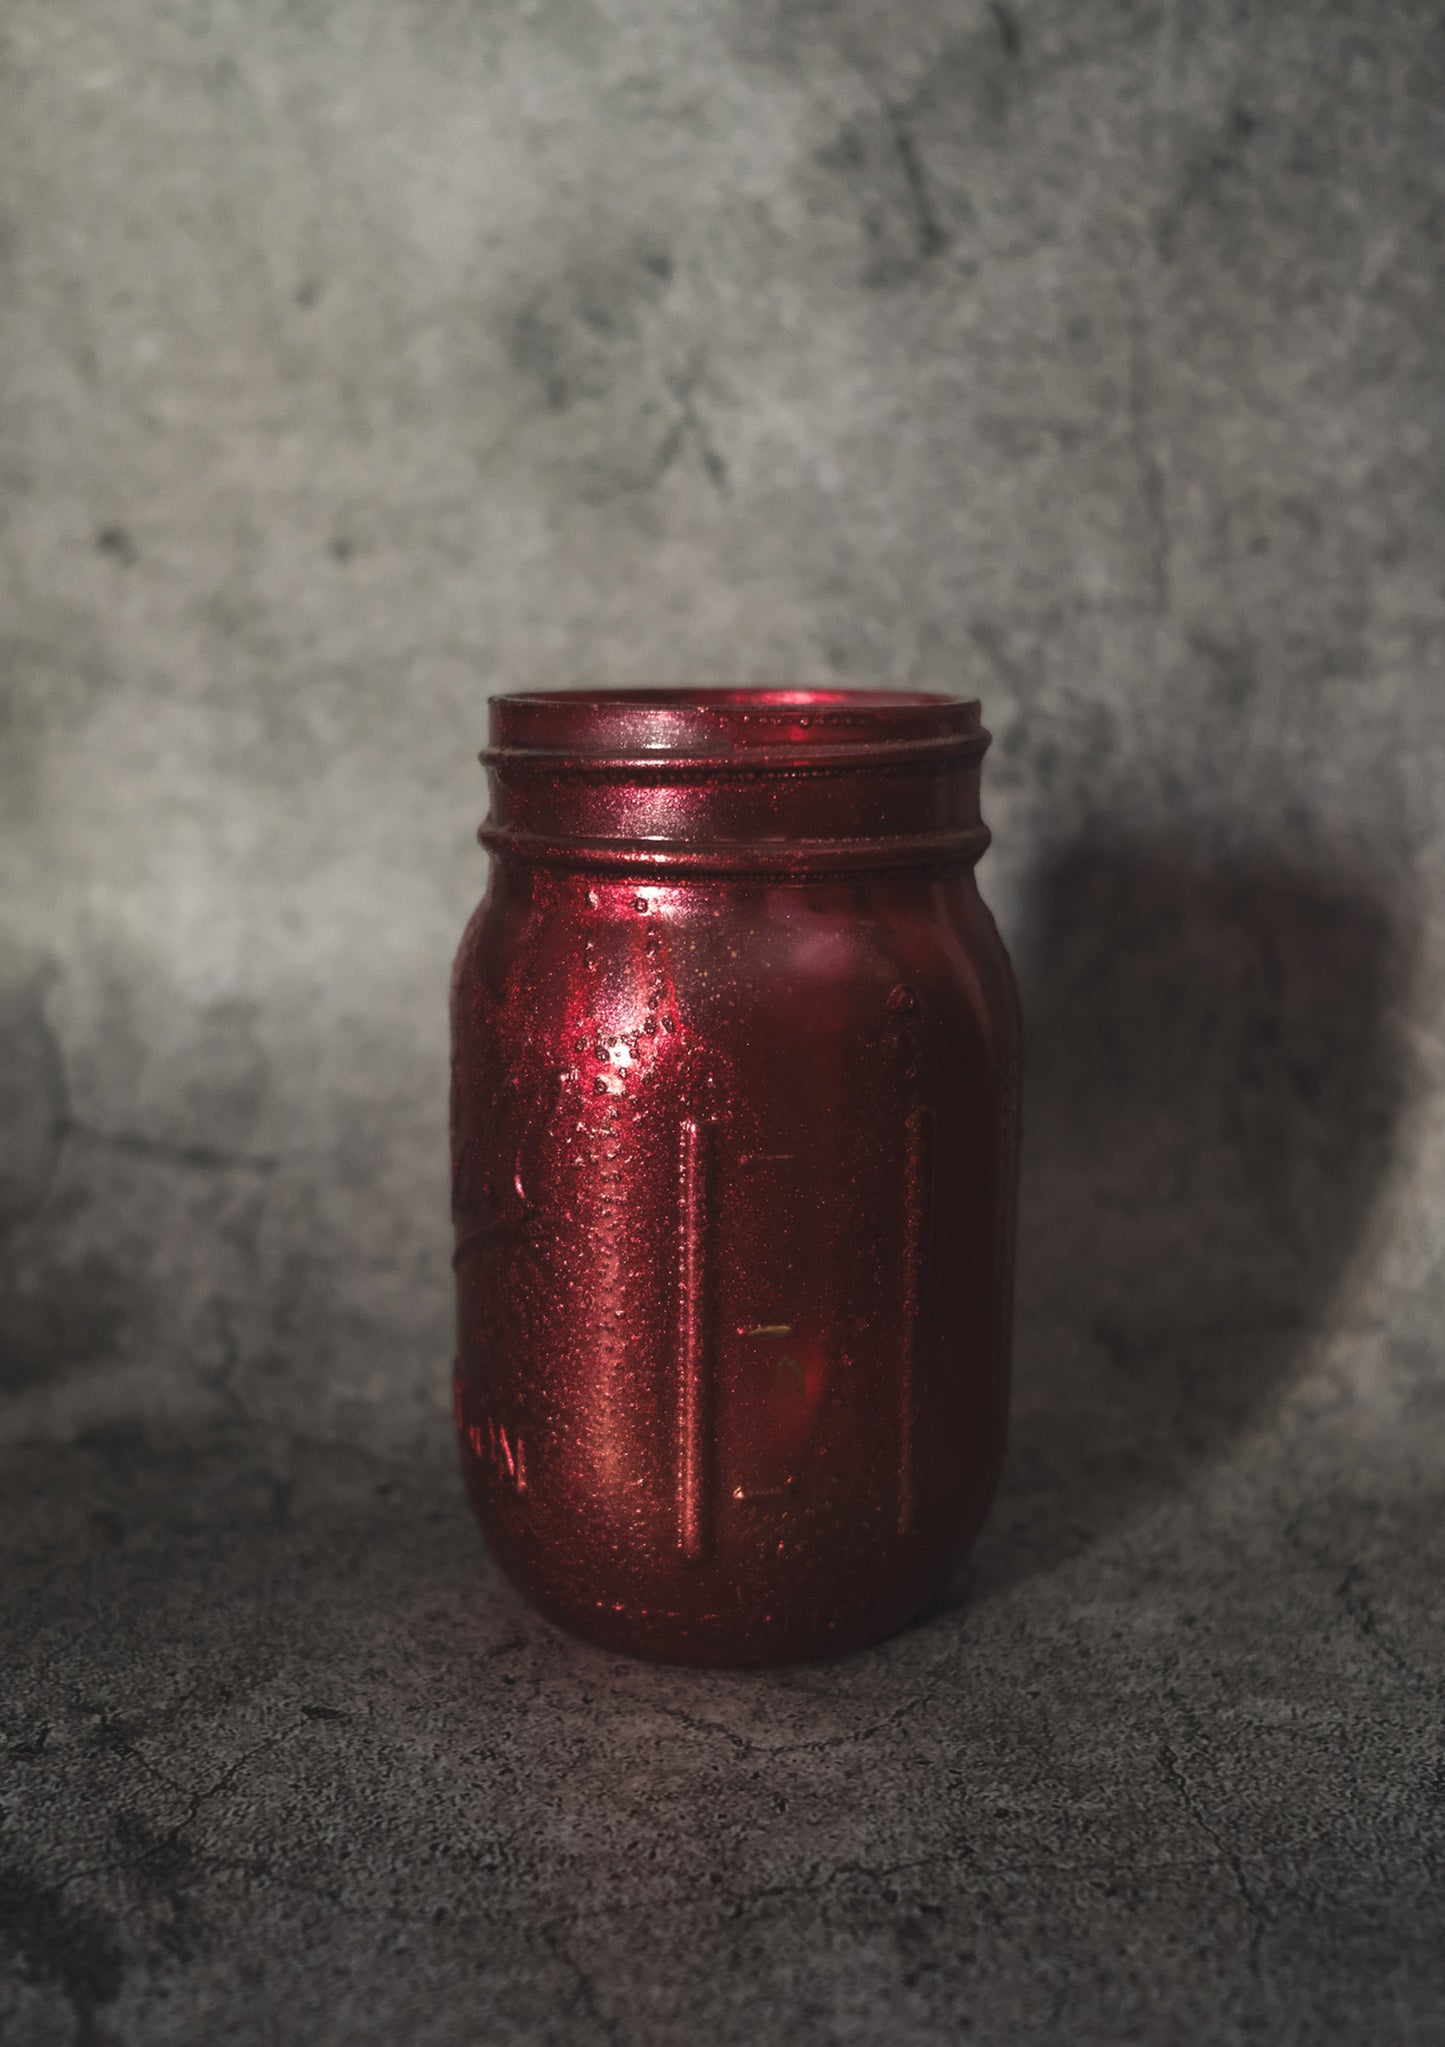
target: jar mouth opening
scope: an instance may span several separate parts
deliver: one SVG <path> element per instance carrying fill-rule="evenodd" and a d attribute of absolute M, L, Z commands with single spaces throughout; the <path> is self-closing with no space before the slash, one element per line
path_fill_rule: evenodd
<path fill-rule="evenodd" d="M 970 738 L 981 734 L 979 702 L 943 692 L 839 687 L 691 687 L 565 689 L 500 695 L 490 702 L 490 755 L 706 757 L 761 749 L 799 751 L 848 745 L 887 749 L 891 743 Z"/>
<path fill-rule="evenodd" d="M 828 688 L 744 687 L 697 685 L 673 686 L 561 688 L 528 692 L 508 692 L 494 700 L 509 705 L 592 705 L 603 708 L 612 705 L 642 705 L 647 707 L 682 708 L 721 706 L 782 710 L 835 705 L 875 708 L 943 704 L 961 701 L 948 692 L 846 687 Z"/>

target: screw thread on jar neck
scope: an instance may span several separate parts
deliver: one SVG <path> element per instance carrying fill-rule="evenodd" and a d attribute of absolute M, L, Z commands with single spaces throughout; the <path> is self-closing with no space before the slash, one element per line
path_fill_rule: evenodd
<path fill-rule="evenodd" d="M 989 842 L 979 814 L 979 764 L 989 741 L 976 702 L 940 694 L 859 690 L 564 690 L 492 699 L 491 742 L 482 757 L 491 777 L 492 808 L 480 839 L 496 852 L 554 864 L 648 873 L 746 872 L 776 875 L 971 865 Z"/>

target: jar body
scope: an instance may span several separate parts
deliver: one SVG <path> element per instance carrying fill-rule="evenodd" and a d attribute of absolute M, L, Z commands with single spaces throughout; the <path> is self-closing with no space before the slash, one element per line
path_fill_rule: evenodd
<path fill-rule="evenodd" d="M 457 958 L 453 987 L 453 1180 L 459 1322 L 455 1405 L 467 1486 L 493 1554 L 516 1585 L 552 1619 L 607 1645 L 668 1660 L 743 1666 L 847 1651 L 896 1630 L 940 1594 L 978 1530 L 1001 1470 L 1007 1411 L 1019 1029 L 1009 964 L 967 863 L 837 873 L 675 873 L 520 858 L 503 849 Z"/>

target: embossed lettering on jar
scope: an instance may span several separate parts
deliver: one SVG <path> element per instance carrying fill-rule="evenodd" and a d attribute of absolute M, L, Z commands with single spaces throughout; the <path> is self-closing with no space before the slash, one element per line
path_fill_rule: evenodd
<path fill-rule="evenodd" d="M 493 1554 L 518 1587 L 555 1621 L 612 1646 L 680 1662 L 754 1665 L 852 1649 L 900 1627 L 941 1592 L 971 1543 L 997 1484 L 1006 1426 L 1019 1032 L 1012 973 L 973 874 L 988 837 L 979 817 L 979 769 L 987 739 L 975 704 L 919 692 L 682 690 L 565 692 L 496 698 L 491 709 L 490 887 L 461 944 L 453 984 L 453 1174 L 459 1328 L 455 1402 L 467 1485 Z"/>

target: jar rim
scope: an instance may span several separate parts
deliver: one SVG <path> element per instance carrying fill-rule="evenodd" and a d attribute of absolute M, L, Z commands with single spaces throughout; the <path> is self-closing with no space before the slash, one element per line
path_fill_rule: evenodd
<path fill-rule="evenodd" d="M 491 699 L 488 759 L 598 757 L 668 760 L 696 760 L 765 751 L 802 755 L 843 745 L 882 751 L 920 741 L 976 742 L 983 737 L 979 701 L 943 692 L 841 687 L 691 687 L 572 688 L 499 694 Z"/>

